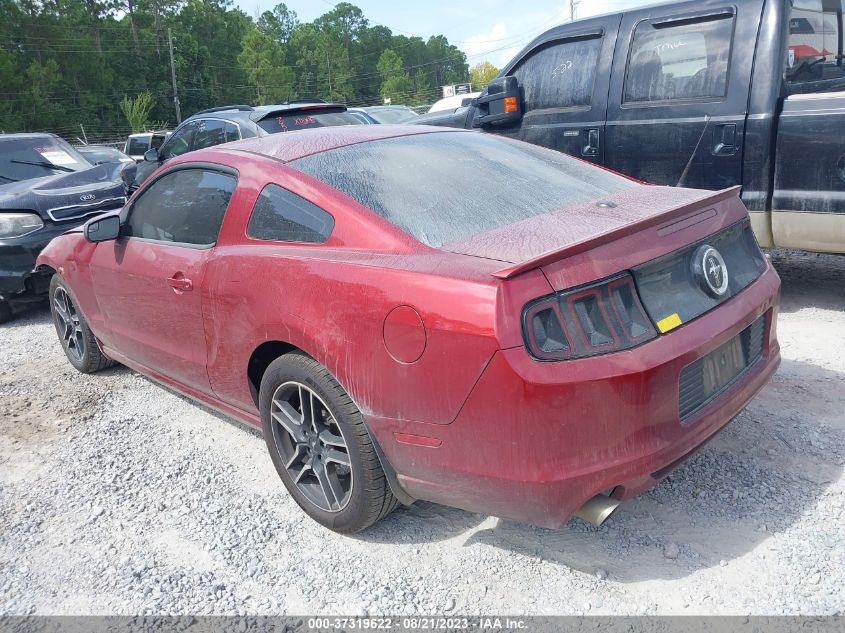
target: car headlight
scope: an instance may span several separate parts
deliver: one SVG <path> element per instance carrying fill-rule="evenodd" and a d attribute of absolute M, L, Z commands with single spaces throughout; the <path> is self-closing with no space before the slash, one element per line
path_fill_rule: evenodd
<path fill-rule="evenodd" d="M 20 237 L 41 229 L 44 225 L 41 219 L 38 215 L 31 213 L 8 213 L 0 212 L 0 239 L 8 239 Z"/>

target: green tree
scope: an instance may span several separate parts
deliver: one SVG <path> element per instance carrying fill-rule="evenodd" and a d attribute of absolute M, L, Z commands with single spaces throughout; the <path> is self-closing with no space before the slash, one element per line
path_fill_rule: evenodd
<path fill-rule="evenodd" d="M 406 103 L 411 96 L 412 84 L 407 72 L 403 69 L 403 60 L 397 53 L 390 49 L 386 49 L 379 58 L 377 65 L 377 71 L 382 81 L 380 93 L 384 99 L 390 99 L 392 103 Z"/>
<path fill-rule="evenodd" d="M 245 35 L 242 46 L 242 51 L 238 56 L 238 62 L 243 68 L 249 80 L 256 87 L 257 103 L 263 104 L 289 100 L 294 92 L 295 88 L 295 76 L 292 70 L 284 65 L 284 51 L 281 45 L 273 39 L 261 33 L 257 28 Z"/>
<path fill-rule="evenodd" d="M 150 120 L 150 114 L 155 104 L 154 97 L 150 91 L 145 91 L 134 97 L 124 96 L 120 104 L 120 108 L 126 118 L 132 132 L 135 133 L 163 128 L 166 125 L 162 122 L 154 122 Z"/>
<path fill-rule="evenodd" d="M 474 90 L 482 90 L 493 79 L 498 75 L 499 70 L 488 61 L 484 61 L 478 63 L 469 70 L 470 80 Z"/>

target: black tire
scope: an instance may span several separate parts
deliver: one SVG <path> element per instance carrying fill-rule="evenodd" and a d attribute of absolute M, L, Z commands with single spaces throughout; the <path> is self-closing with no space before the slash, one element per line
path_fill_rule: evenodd
<path fill-rule="evenodd" d="M 361 415 L 352 400 L 325 367 L 302 353 L 295 352 L 279 357 L 269 365 L 262 378 L 259 395 L 260 410 L 264 438 L 274 465 L 285 486 L 298 505 L 314 520 L 333 531 L 347 534 L 360 532 L 385 517 L 400 504 L 392 493 Z M 308 447 L 308 439 L 295 444 L 292 436 L 271 414 L 271 408 L 279 409 L 272 401 L 286 390 L 295 389 L 292 385 L 301 385 L 318 397 L 317 404 L 333 429 L 339 429 L 341 435 L 329 435 L 344 441 L 351 475 L 339 475 L 350 479 L 350 488 L 346 493 L 344 506 L 338 502 L 334 510 L 318 506 L 300 486 L 307 484 L 308 476 L 301 485 L 296 483 L 286 464 L 285 450 L 289 456 L 292 446 L 298 455 L 299 448 L 306 454 L 293 470 L 309 459 L 317 466 L 316 458 Z M 316 472 L 312 467 L 311 478 L 318 480 Z M 326 503 L 333 505 L 323 488 Z M 320 490 L 313 481 L 309 485 L 315 490 Z M 321 467 L 329 469 L 329 462 L 324 462 Z M 314 448 L 316 454 L 321 448 Z"/>
<path fill-rule="evenodd" d="M 11 306 L 8 301 L 0 300 L 0 323 L 6 322 L 12 319 L 13 314 Z"/>
<path fill-rule="evenodd" d="M 51 280 L 49 293 L 51 313 L 61 345 L 70 363 L 79 371 L 83 373 L 93 373 L 111 366 L 115 363 L 102 353 L 95 337 L 78 307 L 77 300 L 67 284 L 58 274 L 54 274 Z M 74 328 L 72 333 L 69 328 Z"/>

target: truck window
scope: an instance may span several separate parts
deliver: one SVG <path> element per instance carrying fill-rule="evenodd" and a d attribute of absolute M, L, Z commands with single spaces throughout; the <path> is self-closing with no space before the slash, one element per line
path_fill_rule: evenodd
<path fill-rule="evenodd" d="M 843 67 L 843 7 L 845 0 L 794 0 L 789 22 L 788 56 L 786 63 L 786 78 L 788 83 L 792 84 L 841 79 L 845 76 L 845 67 Z"/>
<path fill-rule="evenodd" d="M 653 102 L 725 97 L 733 34 L 733 16 L 725 15 L 708 20 L 682 23 L 672 22 L 665 24 L 644 21 L 636 27 L 626 73 L 624 103 Z"/>
<path fill-rule="evenodd" d="M 532 53 L 522 61 L 512 73 L 518 80 L 524 91 L 525 107 L 526 112 L 539 109 L 553 108 L 586 107 L 591 105 L 594 82 L 602 40 L 600 35 L 584 39 L 576 39 L 548 44 Z"/>

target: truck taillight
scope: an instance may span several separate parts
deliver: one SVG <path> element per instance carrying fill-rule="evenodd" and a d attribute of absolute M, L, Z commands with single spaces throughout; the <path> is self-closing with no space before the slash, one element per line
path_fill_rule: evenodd
<path fill-rule="evenodd" d="M 656 330 L 642 307 L 632 277 L 625 273 L 588 286 L 561 292 L 536 300 L 527 305 L 523 312 L 523 333 L 527 348 L 534 357 L 540 360 L 563 360 L 581 358 L 614 352 L 632 348 L 657 336 Z"/>

